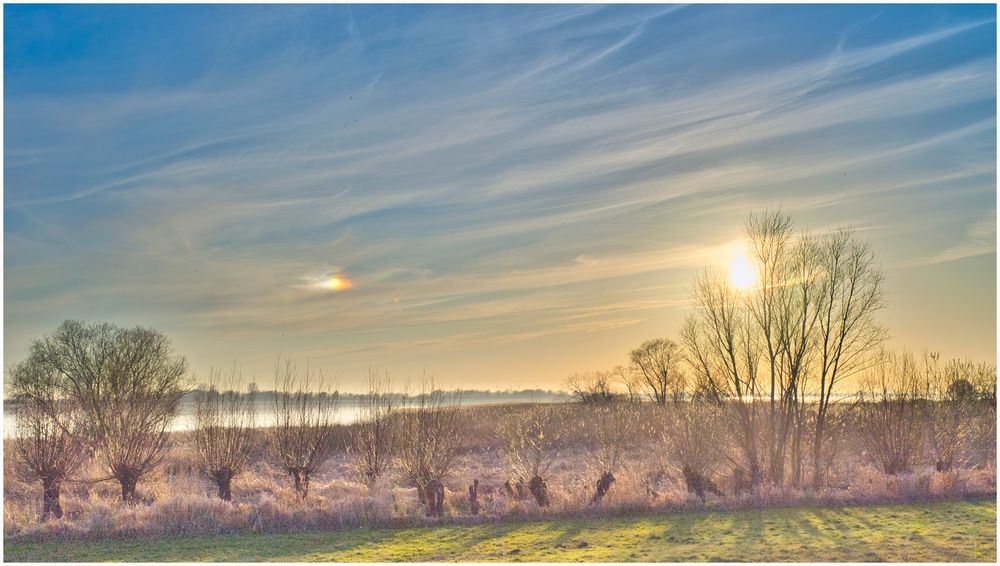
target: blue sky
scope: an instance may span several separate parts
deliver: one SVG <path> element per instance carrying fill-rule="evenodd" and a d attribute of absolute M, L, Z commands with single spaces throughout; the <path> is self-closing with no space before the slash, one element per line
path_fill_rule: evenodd
<path fill-rule="evenodd" d="M 166 331 L 198 372 L 237 361 L 265 382 L 278 352 L 323 368 L 348 389 L 359 387 L 369 365 L 380 365 L 401 379 L 426 370 L 448 385 L 555 388 L 568 373 L 622 364 L 629 348 L 654 335 L 674 336 L 688 310 L 689 287 L 697 270 L 726 259 L 748 211 L 779 204 L 809 231 L 850 224 L 873 242 L 888 270 L 889 307 L 884 314 L 895 344 L 988 360 L 996 355 L 996 17 L 995 6 L 54 6 L 4 5 L 4 362 L 21 358 L 29 341 L 69 318 L 152 325 Z M 353 285 L 337 292 L 322 285 L 335 275 Z"/>

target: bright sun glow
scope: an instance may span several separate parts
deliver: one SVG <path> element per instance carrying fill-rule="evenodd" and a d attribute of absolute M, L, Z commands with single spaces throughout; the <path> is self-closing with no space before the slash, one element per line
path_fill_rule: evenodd
<path fill-rule="evenodd" d="M 332 276 L 320 282 L 320 286 L 323 288 L 335 291 L 340 291 L 350 289 L 352 285 L 351 281 L 345 277 L 341 276 Z"/>
<path fill-rule="evenodd" d="M 730 281 L 737 289 L 744 290 L 748 289 L 753 286 L 756 280 L 756 272 L 752 264 L 747 257 L 742 247 L 736 251 L 731 259 L 729 265 L 729 277 Z"/>

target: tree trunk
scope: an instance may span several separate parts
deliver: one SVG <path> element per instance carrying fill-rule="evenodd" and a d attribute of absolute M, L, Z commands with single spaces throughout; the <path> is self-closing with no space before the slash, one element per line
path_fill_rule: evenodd
<path fill-rule="evenodd" d="M 444 486 L 439 480 L 432 480 L 426 484 L 425 492 L 425 512 L 428 517 L 439 517 L 443 516 Z"/>
<path fill-rule="evenodd" d="M 550 504 L 547 492 L 547 485 L 543 478 L 539 475 L 535 475 L 531 480 L 529 484 L 529 490 L 539 507 L 546 507 Z"/>
<path fill-rule="evenodd" d="M 308 494 L 309 484 L 309 473 L 305 470 L 293 470 L 291 473 L 294 483 L 294 488 L 299 499 L 302 500 L 306 498 Z"/>
<path fill-rule="evenodd" d="M 746 471 L 742 468 L 737 467 L 733 471 L 734 496 L 738 497 L 745 491 L 750 488 Z"/>
<path fill-rule="evenodd" d="M 822 440 L 823 428 L 819 419 L 817 422 L 816 435 L 813 440 L 812 450 L 813 472 L 813 485 L 814 489 L 818 489 L 822 488 L 824 481 L 824 470 L 821 462 Z"/>
<path fill-rule="evenodd" d="M 763 476 L 760 464 L 755 460 L 751 462 L 750 469 L 750 486 L 749 486 L 751 493 L 756 494 L 758 493 L 763 480 Z"/>
<path fill-rule="evenodd" d="M 599 505 L 609 490 L 612 484 L 616 480 L 611 472 L 604 472 L 596 485 L 595 494 L 590 503 L 593 505 Z"/>
<path fill-rule="evenodd" d="M 130 474 L 126 474 L 119 477 L 118 480 L 121 486 L 121 490 L 122 502 L 126 505 L 131 506 L 137 504 L 136 493 L 137 478 L 136 478 Z"/>
<path fill-rule="evenodd" d="M 43 483 L 43 507 L 42 522 L 47 521 L 50 515 L 57 519 L 61 518 L 63 514 L 60 502 L 60 483 L 53 480 L 45 480 Z"/>
<path fill-rule="evenodd" d="M 231 471 L 227 469 L 228 470 L 221 470 L 217 471 L 214 477 L 216 483 L 218 487 L 218 494 L 219 498 L 225 501 L 231 501 L 232 498 L 231 493 L 231 485 L 232 475 Z"/>
<path fill-rule="evenodd" d="M 478 515 L 480 510 L 478 499 L 478 487 L 479 483 L 478 479 L 475 479 L 473 484 L 469 486 L 468 491 L 469 495 L 470 507 L 470 511 L 472 515 Z"/>

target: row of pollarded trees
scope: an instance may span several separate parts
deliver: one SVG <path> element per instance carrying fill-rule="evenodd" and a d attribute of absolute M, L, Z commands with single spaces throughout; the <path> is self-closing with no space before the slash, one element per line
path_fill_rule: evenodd
<path fill-rule="evenodd" d="M 136 488 L 167 456 L 171 439 L 169 428 L 187 387 L 185 360 L 174 354 L 167 338 L 160 332 L 142 327 L 122 328 L 108 323 L 89 324 L 67 320 L 57 330 L 31 344 L 28 358 L 11 369 L 7 390 L 15 407 L 17 435 L 11 445 L 23 470 L 43 485 L 43 518 L 61 517 L 60 491 L 64 482 L 75 477 L 89 460 L 97 461 L 103 474 L 81 480 L 91 482 L 114 480 L 120 484 L 122 502 L 130 506 L 137 502 Z M 207 476 L 216 484 L 223 500 L 231 498 L 231 482 L 264 452 L 293 478 L 296 490 L 304 496 L 310 476 L 334 451 L 332 406 L 337 394 L 311 393 L 309 372 L 299 379 L 290 363 L 276 372 L 279 390 L 275 397 L 275 425 L 258 430 L 255 420 L 254 393 L 219 392 L 215 386 L 199 392 L 196 400 L 194 437 L 197 456 Z M 213 371 L 212 382 L 222 380 L 221 372 Z M 235 384 L 236 371 L 229 378 Z"/>
<path fill-rule="evenodd" d="M 985 452 L 977 455 L 979 459 L 995 463 L 996 429 L 996 366 L 988 363 L 975 364 L 961 360 L 954 360 L 941 364 L 938 354 L 926 352 L 920 361 L 909 352 L 895 353 L 881 350 L 863 376 L 858 401 L 853 404 L 854 416 L 868 452 L 885 473 L 892 475 L 911 471 L 918 460 L 930 461 L 937 471 L 946 472 L 967 465 L 976 452 L 969 447 L 974 446 Z"/>
<path fill-rule="evenodd" d="M 56 331 L 32 343 L 28 358 L 11 369 L 8 390 L 16 413 L 17 433 L 11 444 L 23 471 L 43 484 L 43 519 L 62 516 L 60 489 L 70 479 L 91 482 L 114 480 L 120 484 L 122 503 L 133 506 L 137 501 L 136 488 L 167 456 L 171 443 L 169 427 L 187 387 L 185 359 L 174 354 L 166 337 L 156 330 L 66 321 Z M 212 370 L 209 387 L 196 391 L 193 442 L 200 469 L 217 486 L 220 499 L 231 500 L 233 481 L 263 458 L 287 474 L 299 498 L 306 498 L 311 478 L 335 452 L 345 447 L 339 440 L 335 414 L 338 393 L 325 390 L 322 375 L 299 371 L 288 361 L 276 367 L 273 422 L 258 423 L 255 388 L 239 393 L 241 378 L 236 368 L 228 375 Z M 442 514 L 443 484 L 451 471 L 464 435 L 457 418 L 460 399 L 431 388 L 411 397 L 389 394 L 387 378 L 372 375 L 371 390 L 363 402 L 360 421 L 348 443 L 360 479 L 373 488 L 392 463 L 398 465 L 417 491 L 432 516 Z M 88 461 L 96 461 L 104 472 L 96 477 L 77 478 Z M 402 399 L 405 411 L 399 411 L 394 399 Z"/>

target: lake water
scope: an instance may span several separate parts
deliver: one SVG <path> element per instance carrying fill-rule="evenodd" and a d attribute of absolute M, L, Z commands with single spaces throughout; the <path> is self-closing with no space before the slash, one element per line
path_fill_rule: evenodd
<path fill-rule="evenodd" d="M 462 395 L 461 406 L 477 406 L 495 404 L 544 402 L 545 403 L 565 401 L 570 398 L 563 394 L 552 392 L 520 392 L 488 394 L 478 393 Z M 195 423 L 194 415 L 195 405 L 192 397 L 188 396 L 181 402 L 178 413 L 173 420 L 170 427 L 171 431 L 193 430 Z M 339 423 L 349 424 L 357 420 L 361 411 L 361 405 L 354 397 L 338 401 L 334 410 L 334 420 Z M 271 426 L 275 423 L 273 400 L 269 395 L 255 400 L 256 418 L 257 425 L 262 427 Z M 16 419 L 5 403 L 3 414 L 3 431 L 4 437 L 16 436 Z"/>

